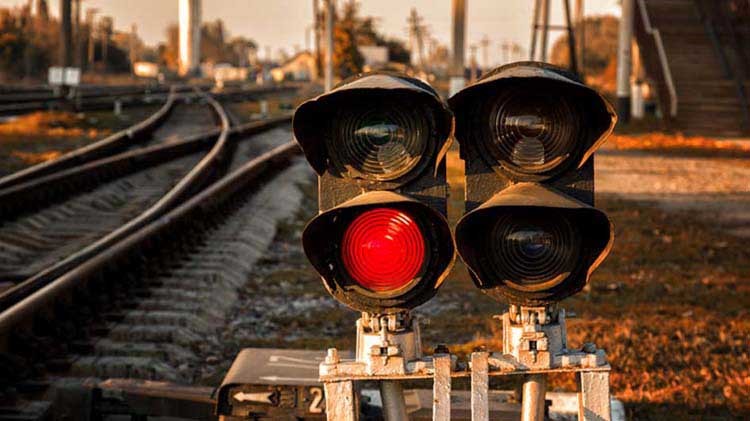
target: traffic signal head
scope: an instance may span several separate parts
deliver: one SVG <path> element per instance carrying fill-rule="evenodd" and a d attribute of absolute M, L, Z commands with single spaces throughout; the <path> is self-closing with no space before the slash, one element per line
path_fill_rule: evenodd
<path fill-rule="evenodd" d="M 303 104 L 296 111 L 293 124 L 295 136 L 309 162 L 318 175 L 320 214 L 310 222 L 303 233 L 303 246 L 311 263 L 320 274 L 328 291 L 341 302 L 359 311 L 382 314 L 407 310 L 423 303 L 433 296 L 444 279 L 454 260 L 454 244 L 445 216 L 447 190 L 444 156 L 452 129 L 452 114 L 429 86 L 418 80 L 399 75 L 377 73 L 360 75 L 343 83 L 330 92 Z"/>
<path fill-rule="evenodd" d="M 500 67 L 448 100 L 456 118 L 456 137 L 461 145 L 461 154 L 466 170 L 466 213 L 456 226 L 457 251 L 466 263 L 477 286 L 495 298 L 504 298 L 515 304 L 542 305 L 558 301 L 581 290 L 592 272 L 608 254 L 612 244 L 612 226 L 606 215 L 593 207 L 593 153 L 613 130 L 616 120 L 614 111 L 605 99 L 564 70 L 543 63 L 525 62 Z"/>

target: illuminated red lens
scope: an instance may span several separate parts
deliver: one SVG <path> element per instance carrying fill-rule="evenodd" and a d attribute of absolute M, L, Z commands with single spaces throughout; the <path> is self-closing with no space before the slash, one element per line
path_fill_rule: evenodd
<path fill-rule="evenodd" d="M 405 286 L 416 277 L 422 267 L 425 255 L 424 237 L 418 225 L 409 214 L 399 210 L 388 208 L 377 208 L 365 212 L 355 218 L 345 231 L 342 247 L 343 262 L 351 277 L 364 288 L 377 292 L 385 292 L 394 291 Z"/>

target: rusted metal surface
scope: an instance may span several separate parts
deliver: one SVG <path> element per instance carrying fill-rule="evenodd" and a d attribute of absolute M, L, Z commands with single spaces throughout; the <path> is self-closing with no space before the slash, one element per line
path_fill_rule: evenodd
<path fill-rule="evenodd" d="M 612 411 L 609 390 L 609 371 L 604 372 L 584 372 L 578 373 L 579 399 L 579 420 L 586 421 L 610 421 Z"/>
<path fill-rule="evenodd" d="M 383 412 L 383 417 L 385 421 L 399 421 L 407 419 L 406 406 L 404 398 L 404 391 L 399 381 L 381 381 L 379 383 Z"/>
<path fill-rule="evenodd" d="M 521 421 L 545 421 L 545 400 L 547 380 L 545 374 L 532 374 L 524 377 L 522 389 L 522 406 Z"/>
<path fill-rule="evenodd" d="M 451 412 L 451 370 L 451 359 L 450 354 L 443 353 L 433 355 L 434 374 L 433 381 L 433 421 L 449 421 Z"/>
<path fill-rule="evenodd" d="M 471 354 L 470 366 L 471 372 L 471 405 L 472 421 L 489 421 L 489 383 L 488 372 L 489 368 L 488 363 L 489 353 L 484 351 L 476 351 Z"/>
<path fill-rule="evenodd" d="M 357 421 L 359 418 L 359 409 L 357 395 L 356 395 L 353 381 L 339 381 L 335 382 L 329 382 L 325 383 L 326 410 L 326 416 L 329 421 Z"/>

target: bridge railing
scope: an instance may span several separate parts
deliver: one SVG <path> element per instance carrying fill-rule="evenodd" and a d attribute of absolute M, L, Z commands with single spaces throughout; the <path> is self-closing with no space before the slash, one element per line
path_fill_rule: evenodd
<path fill-rule="evenodd" d="M 750 22 L 750 14 L 737 13 L 742 11 L 742 6 L 748 7 L 748 0 L 694 0 L 695 4 L 718 59 L 722 65 L 725 77 L 734 81 L 736 95 L 742 109 L 743 129 L 750 132 L 750 106 L 745 89 L 745 80 L 748 74 L 747 50 L 735 26 L 743 27 Z M 745 12 L 749 12 L 746 8 Z"/>
<path fill-rule="evenodd" d="M 670 65 L 659 30 L 652 25 L 645 0 L 636 0 L 636 6 L 638 13 L 635 20 L 635 32 L 643 54 L 649 57 L 643 57 L 648 71 L 656 80 L 660 106 L 664 114 L 672 119 L 676 117 L 678 109 L 678 97 L 671 71 Z"/>

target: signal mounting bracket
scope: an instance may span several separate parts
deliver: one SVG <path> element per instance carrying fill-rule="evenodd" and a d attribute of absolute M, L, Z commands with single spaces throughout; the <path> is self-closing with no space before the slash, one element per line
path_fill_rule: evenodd
<path fill-rule="evenodd" d="M 421 340 L 418 319 L 407 312 L 382 315 L 365 313 L 356 322 L 357 334 L 355 360 L 343 360 L 338 357 L 338 350 L 332 348 L 328 350 L 326 360 L 320 364 L 320 377 L 321 381 L 360 380 L 372 380 L 417 377 L 427 378 L 432 376 L 434 369 L 432 357 L 422 357 Z M 452 366 L 455 366 L 456 357 L 452 361 Z"/>
<path fill-rule="evenodd" d="M 503 322 L 503 352 L 490 352 L 479 350 L 472 353 L 467 363 L 462 363 L 443 346 L 436 348 L 433 356 L 422 356 L 418 320 L 408 312 L 385 315 L 364 314 L 357 322 L 357 341 L 355 359 L 341 359 L 336 348 L 329 349 L 325 360 L 319 365 L 319 378 L 325 386 L 327 420 L 354 421 L 358 419 L 358 392 L 356 381 L 379 381 L 385 417 L 387 421 L 407 419 L 400 381 L 433 379 L 433 420 L 450 421 L 451 379 L 455 377 L 471 377 L 471 403 L 472 421 L 489 421 L 489 378 L 495 376 L 524 375 L 522 409 L 522 421 L 544 420 L 546 379 L 548 373 L 576 373 L 579 389 L 579 420 L 611 421 L 611 408 L 609 388 L 609 367 L 604 351 L 589 342 L 580 350 L 567 350 L 567 342 L 564 310 L 553 307 L 529 307 L 512 305 L 501 317 Z"/>

